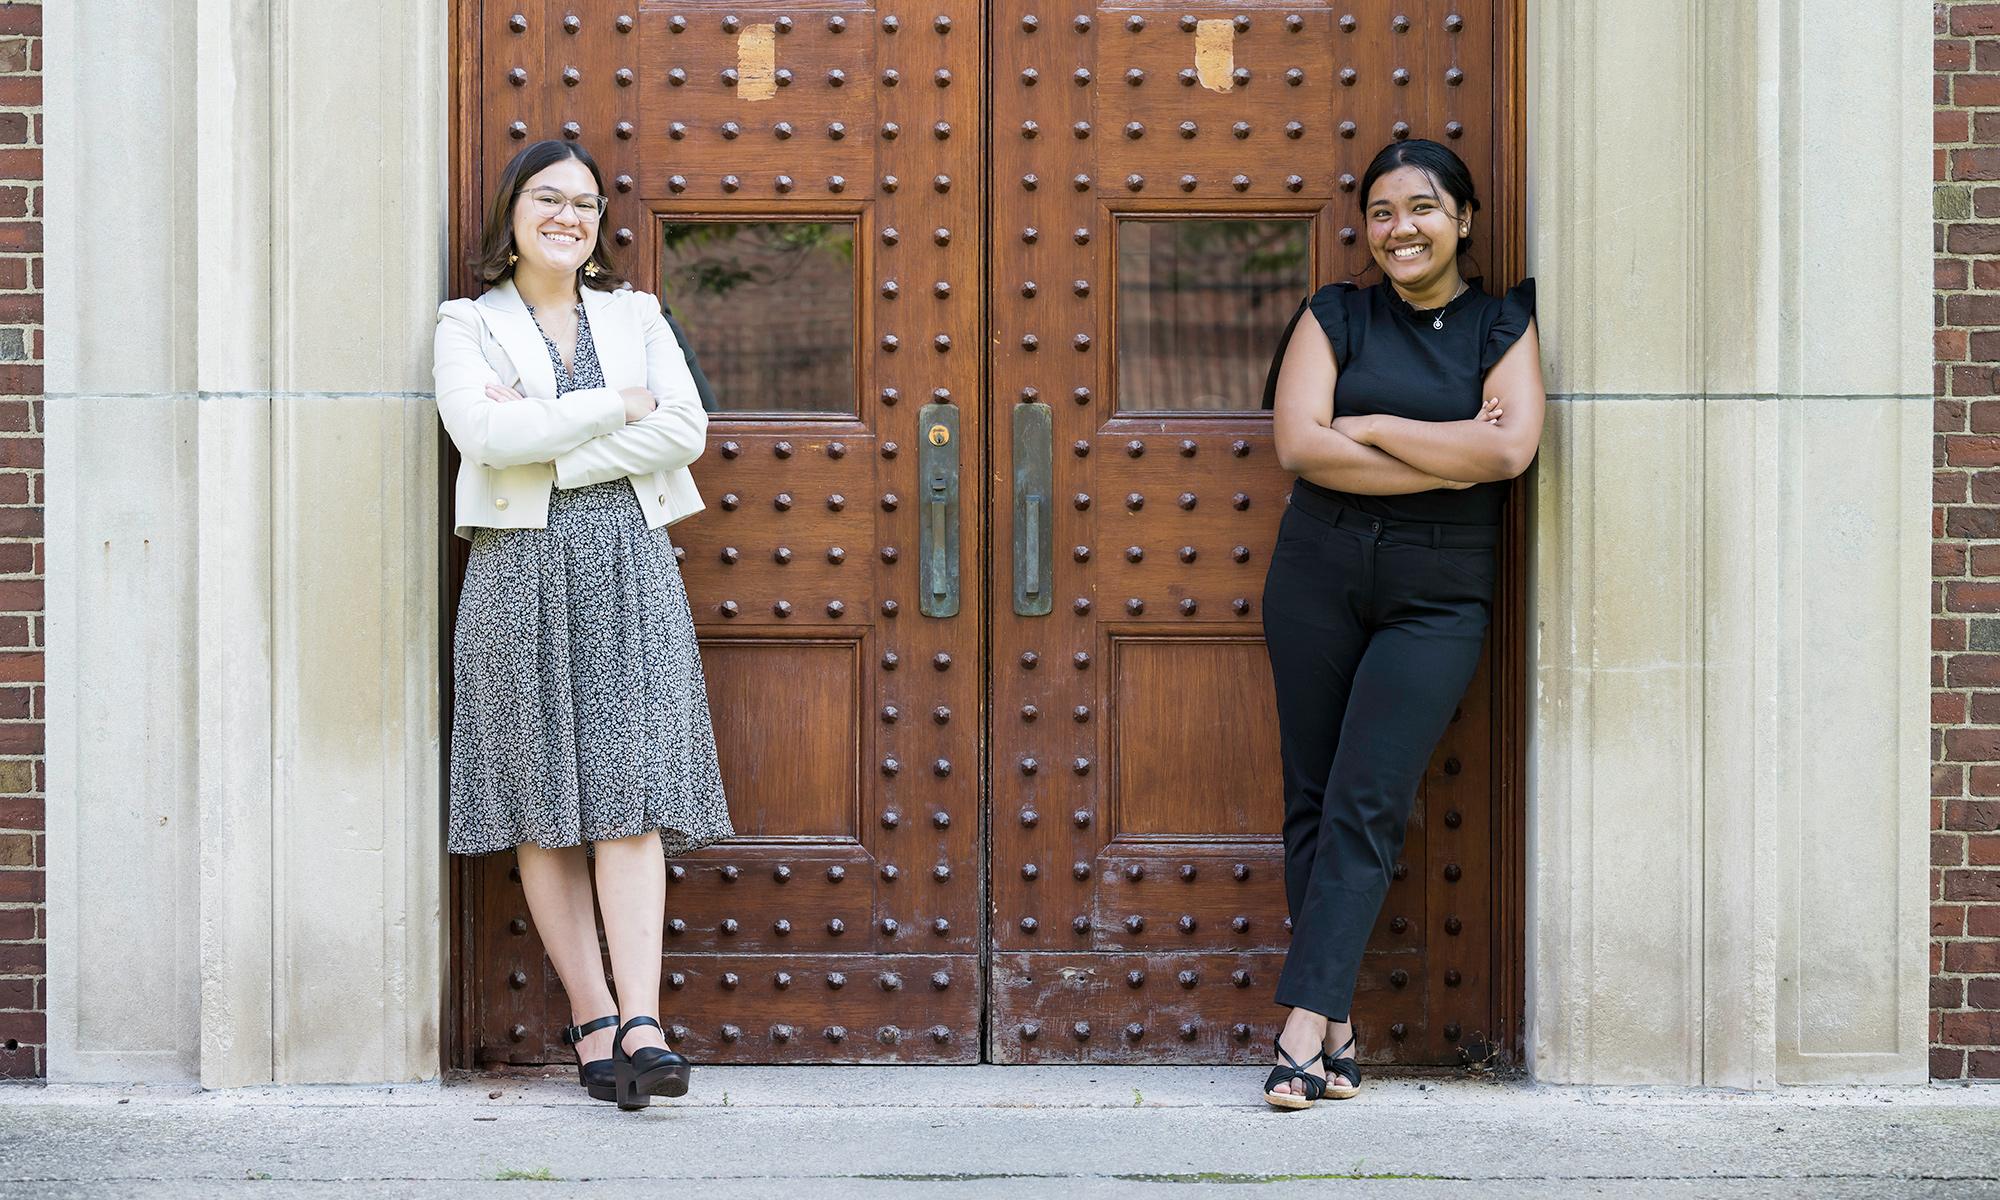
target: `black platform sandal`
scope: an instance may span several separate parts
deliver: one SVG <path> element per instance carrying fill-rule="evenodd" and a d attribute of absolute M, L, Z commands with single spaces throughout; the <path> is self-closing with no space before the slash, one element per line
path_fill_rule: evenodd
<path fill-rule="evenodd" d="M 1275 1066 L 1266 1079 L 1263 1098 L 1274 1107 L 1291 1110 L 1308 1109 L 1326 1093 L 1327 1080 L 1311 1073 L 1307 1067 L 1318 1060 L 1311 1057 L 1303 1065 L 1283 1049 L 1279 1039 L 1274 1037 L 1274 1051 L 1287 1065 Z M 1295 1079 L 1300 1081 L 1304 1090 L 1302 1094 L 1276 1092 L 1276 1088 Z"/>
<path fill-rule="evenodd" d="M 616 1102 L 621 1110 L 634 1110 L 648 1107 L 652 1095 L 683 1096 L 688 1090 L 691 1065 L 685 1057 L 670 1049 L 644 1047 L 628 1055 L 623 1045 L 623 1038 L 630 1029 L 640 1026 L 661 1027 L 656 1019 L 640 1015 L 627 1021 L 620 1028 L 614 1043 L 613 1065 Z"/>
<path fill-rule="evenodd" d="M 609 1102 L 615 1099 L 613 1062 L 610 1058 L 582 1062 L 579 1051 L 578 1080 L 592 1098 Z M 561 1033 L 565 1044 L 575 1047 L 586 1037 L 601 1030 L 616 1027 L 619 1022 L 618 1016 L 614 1014 L 598 1018 L 582 1025 L 565 1027 Z"/>
<path fill-rule="evenodd" d="M 1321 1059 L 1328 1073 L 1324 1097 L 1330 1099 L 1349 1099 L 1359 1094 L 1361 1079 L 1357 1061 L 1352 1052 L 1355 1047 L 1355 1034 L 1351 1031 L 1348 1040 L 1336 1052 L 1322 1052 Z M 1346 1057 L 1335 1057 L 1342 1054 Z"/>

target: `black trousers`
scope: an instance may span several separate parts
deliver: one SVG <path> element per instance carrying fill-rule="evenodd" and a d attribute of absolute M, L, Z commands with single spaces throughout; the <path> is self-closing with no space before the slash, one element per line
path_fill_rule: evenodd
<path fill-rule="evenodd" d="M 1475 671 L 1490 617 L 1495 571 L 1496 527 L 1399 522 L 1373 518 L 1300 485 L 1282 521 L 1263 596 L 1264 625 L 1275 685 L 1284 781 L 1283 836 L 1292 939 L 1275 1000 L 1341 1021 L 1348 1018 L 1364 947 L 1384 900 L 1423 772 Z"/>

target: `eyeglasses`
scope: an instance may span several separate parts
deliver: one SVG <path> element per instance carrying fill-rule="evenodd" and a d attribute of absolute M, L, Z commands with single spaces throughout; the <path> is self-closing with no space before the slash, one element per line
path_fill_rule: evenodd
<path fill-rule="evenodd" d="M 571 197 L 553 188 L 537 188 L 515 193 L 529 197 L 540 219 L 550 219 L 559 215 L 565 206 L 570 207 L 582 223 L 589 224 L 597 222 L 602 216 L 608 203 L 608 197 L 596 194 L 583 194 Z"/>

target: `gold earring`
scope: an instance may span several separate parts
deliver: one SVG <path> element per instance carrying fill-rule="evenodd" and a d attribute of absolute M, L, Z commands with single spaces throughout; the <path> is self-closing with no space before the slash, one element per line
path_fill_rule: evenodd
<path fill-rule="evenodd" d="M 587 261 L 583 268 L 584 275 L 594 278 L 601 272 L 598 266 L 594 261 Z"/>
<path fill-rule="evenodd" d="M 510 251 L 507 257 L 507 261 L 510 266 L 517 264 L 519 259 L 518 254 Z"/>

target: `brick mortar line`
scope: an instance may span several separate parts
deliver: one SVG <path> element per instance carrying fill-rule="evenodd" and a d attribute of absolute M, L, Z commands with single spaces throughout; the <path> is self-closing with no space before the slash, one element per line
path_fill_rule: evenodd
<path fill-rule="evenodd" d="M 1933 324 L 1934 448 L 1944 458 L 1960 445 L 1998 438 L 2000 433 L 1971 427 L 1999 396 L 1992 356 L 1975 354 L 1974 346 L 1992 339 L 1999 296 L 1985 264 L 2000 258 L 1978 242 L 1993 238 L 2000 216 L 1983 216 L 1977 209 L 1992 200 L 2000 180 L 1958 179 L 1960 171 L 1979 173 L 1993 143 L 1978 136 L 2000 117 L 2000 110 L 1964 101 L 1994 98 L 1967 94 L 1976 87 L 1986 91 L 1997 72 L 1978 68 L 2000 45 L 2000 30 L 1958 29 L 1956 23 L 1974 24 L 1973 15 L 1942 4 L 1935 6 L 1932 41 L 1934 71 L 1945 94 L 1933 101 L 1933 190 L 1939 201 L 1964 206 L 1964 213 L 1933 213 Z M 1943 679 L 1929 689 L 1934 700 L 1958 711 L 1933 722 L 1932 856 L 1929 903 L 1934 914 L 1959 930 L 1931 934 L 1932 953 L 1994 945 L 2000 938 L 1976 935 L 1964 928 L 1973 914 L 1993 911 L 1993 900 L 1947 899 L 1941 894 L 1946 879 L 1989 879 L 1996 865 L 1968 863 L 1975 837 L 1991 832 L 1965 827 L 1978 822 L 1954 805 L 1991 803 L 1972 789 L 1982 767 L 1992 770 L 1994 760 L 1953 757 L 1944 742 L 1951 737 L 1974 740 L 2000 723 L 1973 720 L 1972 708 L 1982 695 L 2000 691 L 2000 680 L 1953 683 Z M 2000 575 L 1975 571 L 1974 556 L 1990 555 L 2000 538 L 1963 537 L 1945 531 L 1933 539 L 1932 637 L 1968 643 L 1984 621 L 2000 618 L 2000 612 L 1980 611 L 1977 593 L 2000 588 Z M 1941 960 L 1929 976 L 1933 984 L 1956 992 L 1949 1005 L 1932 1005 L 1932 1071 L 1950 1078 L 1993 1073 L 1990 1043 L 1947 1036 L 1944 1020 L 1976 1023 L 1993 1008 L 1973 1005 L 1970 991 L 1993 972 L 1947 970 Z M 1934 520 L 1970 522 L 2000 506 L 1974 492 L 1978 476 L 1997 464 L 1946 462 L 1933 464 Z M 1941 675 L 1957 664 L 1977 665 L 1996 652 L 1964 645 L 1930 647 L 1930 661 Z M 1937 569 L 1941 551 L 1948 569 Z M 1950 242 L 1975 243 L 1958 250 Z M 1971 596 L 1949 596 L 1954 588 Z"/>
<path fill-rule="evenodd" d="M 43 70 L 35 68 L 46 52 L 44 33 L 39 27 L 6 36 L 6 40 L 21 57 L 24 69 L 7 75 L 18 82 L 25 102 L 6 106 L 7 115 L 20 114 L 25 128 L 22 142 L 5 148 L 46 161 L 46 128 L 36 135 L 46 116 L 48 95 Z M 46 355 L 33 353 L 36 340 L 48 332 L 45 313 L 40 319 L 10 321 L 0 328 L 18 330 L 26 355 L 5 365 L 25 373 L 47 370 Z M 45 287 L 34 287 L 35 275 L 46 266 L 45 248 L 0 253 L 0 258 L 20 263 L 25 286 L 0 292 L 10 302 L 32 296 L 45 297 Z M 6 1075 L 45 1076 L 47 1069 L 47 1036 L 34 1041 L 20 1040 L 18 1050 L 5 1056 Z M 46 973 L 7 972 L 4 979 L 27 982 L 30 1007 L 6 1010 L 8 1019 L 46 1019 Z M 0 187 L 25 191 L 29 207 L 46 204 L 47 185 L 45 170 L 33 177 L 15 176 L 0 177 Z M 30 928 L 46 928 L 47 899 L 0 904 L 0 911 L 32 913 Z M 31 497 L 43 488 L 41 465 L 0 470 L 0 474 L 23 477 Z M 43 230 L 46 212 L 5 218 L 11 228 Z M 31 786 L 47 754 L 6 755 L 0 761 L 27 763 Z M 0 544 L 29 546 L 39 556 L 46 538 L 19 537 L 0 539 Z M 25 834 L 35 845 L 45 844 L 46 828 L 9 830 L 10 836 Z M 31 873 L 45 878 L 46 863 L 6 869 L 10 877 Z M 9 729 L 47 728 L 44 718 L 5 722 Z M 8 945 L 47 947 L 46 936 L 9 940 Z M 31 627 L 47 618 L 42 609 L 24 613 Z M 45 430 L 32 429 L 5 436 L 42 439 Z M 45 571 L 11 576 L 9 581 L 44 579 Z M 46 792 L 29 792 L 23 797 L 47 802 Z M 38 19 L 40 6 L 23 6 L 24 12 Z M 42 685 L 23 681 L 31 695 Z M 6 507 L 40 507 L 31 498 L 27 505 Z M 17 398 L 32 401 L 38 397 L 23 394 Z"/>

